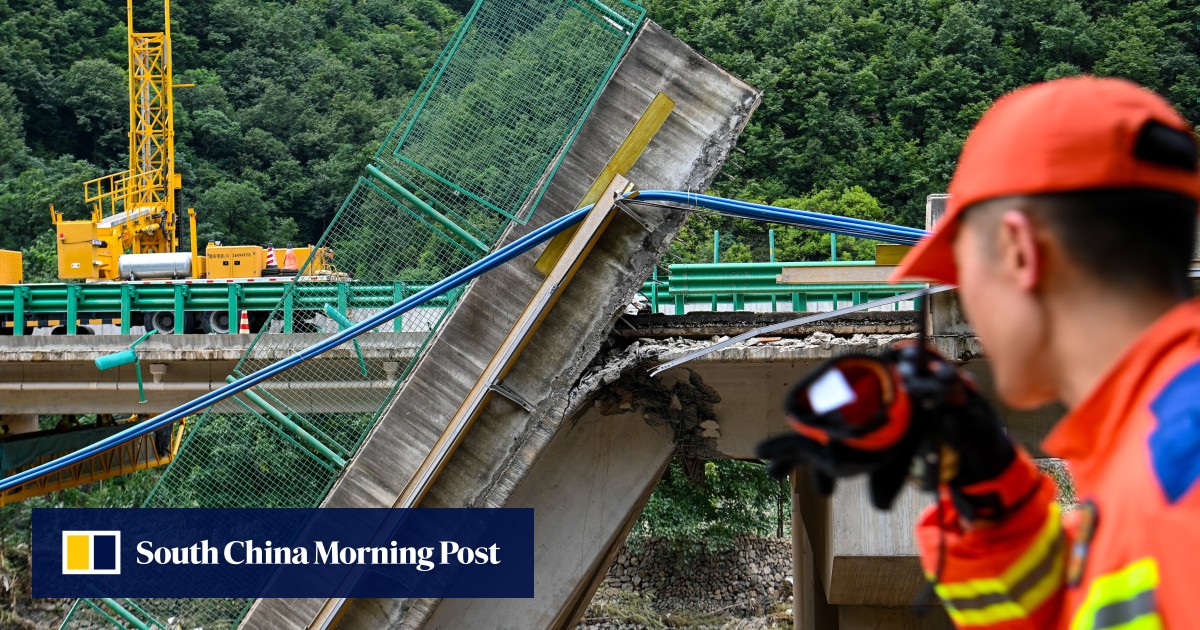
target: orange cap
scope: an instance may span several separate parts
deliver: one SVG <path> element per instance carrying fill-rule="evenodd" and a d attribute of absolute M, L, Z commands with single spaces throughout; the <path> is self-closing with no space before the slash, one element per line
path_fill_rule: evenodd
<path fill-rule="evenodd" d="M 946 211 L 931 234 L 923 239 L 904 258 L 889 280 L 894 283 L 911 276 L 954 284 L 958 278 L 951 245 L 962 210 L 979 202 L 998 197 L 1097 189 L 1149 188 L 1180 193 L 1200 200 L 1200 171 L 1152 162 L 1137 156 L 1136 147 L 1146 125 L 1152 121 L 1186 133 L 1195 143 L 1193 129 L 1163 98 L 1129 81 L 1109 78 L 1071 77 L 1021 88 L 998 99 L 975 126 L 965 143 L 949 187 Z"/>

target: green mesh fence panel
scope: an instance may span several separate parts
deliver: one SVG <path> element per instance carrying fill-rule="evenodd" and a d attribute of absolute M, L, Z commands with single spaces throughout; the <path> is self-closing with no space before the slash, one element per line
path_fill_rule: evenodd
<path fill-rule="evenodd" d="M 508 0 L 477 3 L 426 80 L 376 156 L 376 161 L 394 177 L 423 192 L 436 208 L 461 222 L 477 224 L 480 216 L 495 213 L 525 223 L 565 153 L 564 149 L 599 93 L 645 12 L 640 7 L 617 0 L 609 3 L 561 0 Z M 480 223 L 481 236 L 490 236 L 491 223 Z"/>
<path fill-rule="evenodd" d="M 403 114 L 302 268 L 322 271 L 296 278 L 266 321 L 253 321 L 257 335 L 234 371 L 244 376 L 298 352 L 420 290 L 477 259 L 491 247 L 511 219 L 526 220 L 643 17 L 643 9 L 617 0 L 613 7 L 585 0 L 479 0 L 472 8 Z M 190 422 L 182 446 L 144 505 L 148 507 L 312 507 L 320 504 L 458 298 L 457 290 L 294 368 L 235 398 L 215 405 Z M 233 628 L 247 611 L 250 600 L 120 600 L 147 622 L 172 620 L 181 628 Z M 79 600 L 63 626 L 82 627 L 111 624 L 114 613 L 98 600 Z"/>

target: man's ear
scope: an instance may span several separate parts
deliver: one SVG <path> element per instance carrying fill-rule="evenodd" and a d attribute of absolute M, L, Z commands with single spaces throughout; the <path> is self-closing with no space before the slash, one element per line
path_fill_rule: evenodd
<path fill-rule="evenodd" d="M 1025 213 L 1015 209 L 1004 212 L 1001 219 L 997 245 L 1000 261 L 1005 273 L 1015 280 L 1017 286 L 1022 290 L 1031 291 L 1037 288 L 1041 279 L 1043 263 L 1034 225 Z"/>

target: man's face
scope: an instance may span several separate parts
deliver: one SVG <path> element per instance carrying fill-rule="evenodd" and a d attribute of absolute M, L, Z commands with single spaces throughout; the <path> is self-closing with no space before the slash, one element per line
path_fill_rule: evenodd
<path fill-rule="evenodd" d="M 1019 409 L 1029 409 L 1052 401 L 1055 397 L 1050 368 L 1044 352 L 1046 327 L 1041 306 L 1034 292 L 1022 286 L 1012 249 L 1015 245 L 1001 220 L 995 216 L 981 216 L 962 221 L 955 238 L 954 251 L 958 276 L 958 293 L 963 310 L 985 350 L 1000 398 L 1009 406 Z M 997 212 L 992 208 L 978 208 L 985 213 Z"/>

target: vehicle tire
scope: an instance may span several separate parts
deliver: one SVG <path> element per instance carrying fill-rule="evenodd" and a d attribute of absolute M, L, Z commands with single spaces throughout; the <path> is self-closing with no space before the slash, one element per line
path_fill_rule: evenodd
<path fill-rule="evenodd" d="M 227 311 L 213 311 L 203 312 L 201 315 L 204 331 L 209 334 L 229 334 L 230 330 L 230 320 Z"/>
<path fill-rule="evenodd" d="M 144 314 L 144 321 L 146 330 L 155 330 L 160 334 L 174 334 L 175 326 L 175 315 L 173 311 L 157 311 Z M 184 312 L 184 334 L 197 332 L 196 324 L 194 314 Z"/>

